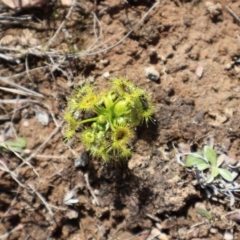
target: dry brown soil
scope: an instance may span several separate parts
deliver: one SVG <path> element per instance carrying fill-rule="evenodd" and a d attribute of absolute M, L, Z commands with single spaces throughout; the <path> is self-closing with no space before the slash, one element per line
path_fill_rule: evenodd
<path fill-rule="evenodd" d="M 5 12 L 5 18 L 1 18 L 0 51 L 5 57 L 0 58 L 0 78 L 1 90 L 0 119 L 1 141 L 17 135 L 26 139 L 27 147 L 18 155 L 1 151 L 0 190 L 0 239 L 34 239 L 38 240 L 53 239 L 109 240 L 184 239 L 240 239 L 239 218 L 232 221 L 223 216 L 239 207 L 238 198 L 234 207 L 230 208 L 223 198 L 208 199 L 203 189 L 194 184 L 195 176 L 187 171 L 177 163 L 173 143 L 177 146 L 180 142 L 190 144 L 193 149 L 201 148 L 205 138 L 213 135 L 217 149 L 224 148 L 228 155 L 240 159 L 240 86 L 240 22 L 226 11 L 227 6 L 240 18 L 240 1 L 226 0 L 212 1 L 212 5 L 203 0 L 163 0 L 158 3 L 150 0 L 122 0 L 90 1 L 78 1 L 73 9 L 61 7 L 58 2 L 41 8 L 14 12 L 1 5 L 1 16 Z M 156 123 L 137 129 L 138 138 L 134 144 L 134 152 L 132 158 L 124 164 L 107 164 L 89 157 L 87 166 L 76 168 L 73 162 L 85 152 L 80 142 L 76 139 L 67 144 L 63 140 L 63 130 L 62 121 L 67 99 L 76 87 L 88 77 L 102 89 L 109 85 L 107 74 L 111 77 L 124 76 L 151 93 L 156 108 L 155 117 Z M 144 69 L 153 66 L 160 75 L 160 81 L 152 81 L 146 77 Z M 80 201 L 71 206 L 64 203 L 65 194 L 74 189 L 72 196 Z M 215 218 L 210 220 L 197 213 L 197 207 L 208 210 Z M 39 112 L 50 117 L 50 122 L 46 125 L 39 121 Z M 98 202 L 94 200 L 91 191 L 96 195 Z M 32 17 L 23 21 L 25 15 Z M 68 13 L 68 19 L 61 25 Z M 85 182 L 88 175 L 89 185 Z M 34 91 L 29 93 L 26 89 Z"/>

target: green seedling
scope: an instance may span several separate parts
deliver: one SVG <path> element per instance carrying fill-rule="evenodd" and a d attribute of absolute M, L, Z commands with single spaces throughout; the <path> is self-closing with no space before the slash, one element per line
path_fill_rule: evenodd
<path fill-rule="evenodd" d="M 24 138 L 20 137 L 19 137 L 14 141 L 5 141 L 3 145 L 2 143 L 0 146 L 0 150 L 6 152 L 11 152 L 11 150 L 18 152 L 21 152 L 26 146 L 26 140 Z M 6 148 L 9 147 L 10 149 Z"/>
<path fill-rule="evenodd" d="M 223 168 L 220 168 L 220 166 L 223 162 L 222 158 L 218 157 L 218 159 L 216 153 L 211 147 L 205 145 L 202 152 L 198 152 L 189 154 L 186 159 L 185 164 L 186 167 L 195 167 L 200 171 L 210 170 L 210 173 L 207 178 L 206 183 L 207 184 L 208 184 L 214 181 L 214 179 L 220 175 L 222 178 L 230 182 L 233 181 L 233 177 L 231 173 L 227 170 Z"/>
<path fill-rule="evenodd" d="M 86 148 L 94 157 L 101 158 L 106 161 L 122 158 L 128 158 L 131 154 L 131 145 L 132 141 L 135 136 L 135 128 L 144 122 L 148 123 L 149 121 L 153 120 L 152 116 L 154 112 L 154 107 L 150 97 L 144 89 L 137 87 L 131 82 L 123 78 L 116 78 L 111 81 L 111 86 L 109 90 L 102 92 L 97 91 L 92 84 L 88 83 L 81 87 L 77 88 L 75 92 L 70 98 L 64 116 L 66 123 L 66 127 L 65 136 L 67 140 L 73 137 L 73 136 L 77 131 L 81 132 L 80 140 Z"/>
<path fill-rule="evenodd" d="M 213 216 L 211 213 L 212 212 L 209 212 L 201 208 L 197 208 L 197 211 L 200 215 L 208 220 L 210 224 L 214 224 L 215 220 L 214 214 Z"/>

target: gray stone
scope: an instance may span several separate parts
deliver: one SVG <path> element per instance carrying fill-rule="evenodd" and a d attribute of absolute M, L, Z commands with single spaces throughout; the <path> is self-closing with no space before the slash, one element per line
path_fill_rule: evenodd
<path fill-rule="evenodd" d="M 145 67 L 145 69 L 144 69 L 146 77 L 153 81 L 158 81 L 160 79 L 160 75 L 159 73 L 154 66 L 149 66 L 151 67 Z"/>
<path fill-rule="evenodd" d="M 76 159 L 74 163 L 75 163 L 75 167 L 85 167 L 88 163 L 89 156 L 88 156 L 87 152 L 83 152 L 80 156 L 80 157 Z"/>

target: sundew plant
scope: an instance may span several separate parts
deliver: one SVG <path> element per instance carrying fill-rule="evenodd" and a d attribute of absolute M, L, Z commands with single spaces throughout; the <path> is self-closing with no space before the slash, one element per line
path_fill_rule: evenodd
<path fill-rule="evenodd" d="M 82 86 L 77 88 L 75 92 L 68 101 L 67 108 L 64 115 L 66 125 L 65 136 L 67 140 L 73 137 L 76 132 L 81 132 L 80 139 L 85 148 L 90 152 L 93 157 L 100 158 L 106 161 L 130 158 L 132 151 L 131 145 L 135 135 L 135 129 L 144 122 L 147 123 L 153 119 L 154 107 L 149 94 L 144 89 L 137 87 L 131 82 L 123 78 L 116 78 L 111 81 L 111 85 L 109 89 L 102 92 L 97 91 L 93 84 L 87 82 Z"/>

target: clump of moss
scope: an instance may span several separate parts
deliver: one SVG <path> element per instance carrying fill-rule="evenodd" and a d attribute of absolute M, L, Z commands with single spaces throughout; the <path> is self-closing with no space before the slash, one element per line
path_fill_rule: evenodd
<path fill-rule="evenodd" d="M 65 136 L 67 140 L 71 138 L 77 130 L 81 132 L 81 141 L 88 151 L 95 157 L 108 161 L 121 158 L 129 158 L 131 155 L 131 143 L 135 135 L 135 128 L 145 122 L 147 123 L 151 120 L 153 120 L 152 116 L 154 112 L 154 107 L 149 95 L 144 89 L 137 87 L 131 82 L 123 78 L 116 78 L 111 81 L 111 86 L 109 90 L 99 93 L 93 85 L 88 83 L 76 89 L 75 93 L 70 98 L 64 116 L 66 123 L 66 127 Z"/>

